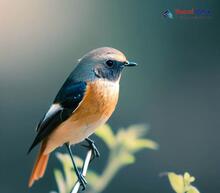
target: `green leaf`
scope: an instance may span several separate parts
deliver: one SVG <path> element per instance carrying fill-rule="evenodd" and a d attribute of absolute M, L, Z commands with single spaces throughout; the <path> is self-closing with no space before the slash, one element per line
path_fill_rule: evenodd
<path fill-rule="evenodd" d="M 157 150 L 159 147 L 158 143 L 155 142 L 155 141 L 148 139 L 139 139 L 141 140 L 136 140 L 136 144 L 137 148 L 145 148 Z"/>
<path fill-rule="evenodd" d="M 58 189 L 59 193 L 66 193 L 66 186 L 65 181 L 62 174 L 60 170 L 56 169 L 54 171 L 55 180 L 58 187 Z"/>
<path fill-rule="evenodd" d="M 111 128 L 109 125 L 106 124 L 98 128 L 97 129 L 95 133 L 95 134 L 103 140 L 110 149 L 114 146 L 115 141 L 115 137 Z"/>
<path fill-rule="evenodd" d="M 135 157 L 133 155 L 126 152 L 122 152 L 119 156 L 118 158 L 123 165 L 127 165 L 132 164 L 135 162 Z"/>
<path fill-rule="evenodd" d="M 171 186 L 176 193 L 184 193 L 184 182 L 183 177 L 182 175 L 178 175 L 172 172 L 169 172 L 168 174 L 168 178 L 171 185 Z"/>
<path fill-rule="evenodd" d="M 96 173 L 93 171 L 89 170 L 87 173 L 87 174 L 86 178 L 90 185 L 90 186 L 94 187 L 92 186 L 95 186 L 96 183 L 98 183 L 96 182 L 100 180 L 100 176 Z"/>
<path fill-rule="evenodd" d="M 125 149 L 132 153 L 134 153 L 144 148 L 154 149 L 158 149 L 159 145 L 155 142 L 153 140 L 141 138 L 142 137 L 146 134 L 146 132 L 148 129 L 146 125 L 134 125 L 132 126 L 131 126 L 127 129 L 119 129 L 119 130 L 116 135 L 116 145 L 124 147 Z"/>
<path fill-rule="evenodd" d="M 190 186 L 189 191 L 188 189 L 187 193 L 200 193 L 198 189 L 196 187 L 192 186 Z"/>
<path fill-rule="evenodd" d="M 190 175 L 188 172 L 185 172 L 183 176 L 184 178 L 184 182 L 185 186 L 190 186 L 191 183 L 195 181 L 195 177 L 191 176 Z"/>
<path fill-rule="evenodd" d="M 128 142 L 127 147 L 130 151 L 135 152 L 140 151 L 140 150 L 145 148 L 147 149 L 151 149 L 155 150 L 158 149 L 159 145 L 155 142 L 153 140 L 145 139 L 135 139 L 137 140 L 132 140 L 128 141 L 129 143 Z"/>
<path fill-rule="evenodd" d="M 130 126 L 126 129 L 126 130 L 131 133 L 134 133 L 131 135 L 135 135 L 135 139 L 136 138 L 142 137 L 148 133 L 149 129 L 148 125 L 142 124 L 134 124 Z"/>

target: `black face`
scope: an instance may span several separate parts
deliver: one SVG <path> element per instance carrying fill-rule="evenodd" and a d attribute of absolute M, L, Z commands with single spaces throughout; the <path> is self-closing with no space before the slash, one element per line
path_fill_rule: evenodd
<path fill-rule="evenodd" d="M 94 73 L 95 71 L 95 75 L 99 78 L 102 78 L 107 79 L 111 81 L 117 81 L 119 78 L 123 69 L 125 66 L 126 62 L 122 62 L 114 60 L 106 60 L 100 65 L 95 66 Z"/>

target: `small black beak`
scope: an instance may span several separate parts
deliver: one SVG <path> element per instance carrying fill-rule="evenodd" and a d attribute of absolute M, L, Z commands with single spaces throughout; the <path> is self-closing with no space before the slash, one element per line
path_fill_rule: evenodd
<path fill-rule="evenodd" d="M 133 67 L 138 65 L 136 62 L 126 61 L 124 64 L 125 67 Z"/>

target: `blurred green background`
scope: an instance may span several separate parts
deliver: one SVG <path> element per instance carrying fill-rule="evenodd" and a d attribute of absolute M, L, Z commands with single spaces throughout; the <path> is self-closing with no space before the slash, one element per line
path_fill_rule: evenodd
<path fill-rule="evenodd" d="M 218 193 L 220 188 L 219 178 L 220 164 L 219 148 L 220 122 L 219 116 L 220 110 L 220 89 L 219 85 L 220 79 L 220 5 L 219 1 L 181 1 L 165 1 L 141 0 L 137 1 L 119 0 L 106 1 L 100 0 L 74 0 L 70 1 L 46 0 L 33 1 L 23 0 L 18 1 L 6 0 L 0 0 L 0 115 L 1 119 L 0 134 L 0 162 L 1 166 L 0 179 L 0 192 L 8 193 L 17 192 L 30 192 L 34 193 L 45 192 L 56 189 L 52 168 L 60 166 L 54 155 L 51 156 L 45 177 L 30 190 L 27 187 L 28 178 L 31 172 L 37 149 L 27 157 L 26 153 L 35 135 L 35 127 L 38 121 L 48 108 L 60 87 L 74 66 L 78 58 L 90 50 L 102 46 L 109 46 L 114 47 L 125 52 L 129 59 L 136 61 L 140 64 L 137 69 L 128 69 L 124 72 L 121 82 L 121 90 L 119 103 L 115 112 L 109 121 L 115 130 L 119 127 L 137 123 L 148 123 L 151 128 L 150 137 L 160 144 L 160 151 L 145 151 L 138 154 L 136 164 L 130 166 L 121 171 L 114 179 L 104 193 L 117 192 L 133 192 L 168 193 L 172 191 L 166 179 L 158 176 L 163 171 L 173 171 L 181 173 L 188 171 L 197 178 L 196 186 L 203 192 Z M 174 16 L 174 20 L 163 18 L 161 13 L 167 9 L 173 10 L 177 8 L 182 9 L 201 8 L 211 10 L 211 18 L 195 19 L 181 19 Z M 101 172 L 107 156 L 106 147 L 100 147 L 102 157 L 94 162 L 91 167 Z M 84 155 L 86 152 L 77 147 L 77 153 Z M 97 140 L 97 146 L 102 146 L 101 141 Z"/>

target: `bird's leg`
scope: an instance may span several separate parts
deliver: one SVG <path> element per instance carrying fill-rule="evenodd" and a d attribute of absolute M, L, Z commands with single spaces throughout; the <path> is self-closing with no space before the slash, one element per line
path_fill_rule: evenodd
<path fill-rule="evenodd" d="M 83 173 L 80 173 L 75 163 L 72 152 L 71 148 L 69 143 L 65 143 L 66 146 L 69 154 L 71 158 L 73 165 L 73 167 L 77 176 L 78 180 L 79 181 L 81 186 L 82 186 L 82 190 L 85 190 L 87 182 L 85 178 L 82 174 Z"/>
<path fill-rule="evenodd" d="M 82 145 L 92 150 L 93 157 L 92 157 L 91 161 L 96 157 L 100 157 L 100 154 L 96 146 L 94 141 L 89 138 L 84 139 L 87 141 L 88 145 L 89 146 L 85 145 Z"/>

